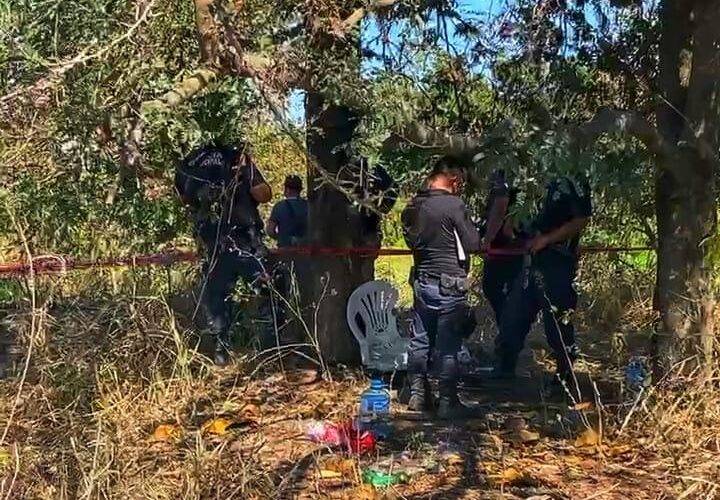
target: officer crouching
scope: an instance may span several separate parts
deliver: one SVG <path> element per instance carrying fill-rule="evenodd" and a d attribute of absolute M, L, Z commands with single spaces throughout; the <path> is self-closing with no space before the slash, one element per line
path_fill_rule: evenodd
<path fill-rule="evenodd" d="M 437 416 L 442 419 L 470 417 L 469 408 L 462 404 L 458 396 L 458 367 L 457 354 L 468 331 L 474 328 L 474 319 L 467 300 L 470 253 L 479 250 L 480 234 L 470 219 L 464 201 L 460 198 L 465 182 L 465 171 L 456 159 L 444 156 L 436 162 L 429 176 L 426 187 L 417 194 L 402 214 L 403 229 L 406 242 L 413 253 L 414 263 L 413 278 L 414 306 L 408 365 L 411 394 L 407 408 L 412 411 L 430 410 L 433 406 L 429 391 L 428 376 L 429 363 L 436 351 L 439 362 L 439 399 Z"/>

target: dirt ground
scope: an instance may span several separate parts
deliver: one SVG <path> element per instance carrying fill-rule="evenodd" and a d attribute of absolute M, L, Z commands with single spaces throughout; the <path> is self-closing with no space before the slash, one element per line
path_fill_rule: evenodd
<path fill-rule="evenodd" d="M 429 499 L 622 499 L 719 498 L 720 444 L 716 431 L 720 416 L 715 382 L 673 387 L 669 399 L 635 405 L 634 395 L 624 390 L 622 370 L 629 354 L 642 354 L 648 337 L 633 333 L 608 334 L 596 328 L 591 335 L 579 321 L 581 351 L 585 355 L 577 367 L 583 394 L 583 404 L 573 405 L 545 387 L 552 369 L 544 337 L 537 329 L 531 334 L 515 382 L 467 381 L 461 397 L 477 409 L 478 419 L 440 423 L 431 416 L 406 413 L 393 393 L 392 414 L 393 434 L 370 454 L 358 455 L 311 442 L 306 429 L 315 421 L 342 423 L 356 416 L 360 395 L 369 382 L 360 371 L 334 367 L 324 379 L 313 370 L 295 370 L 261 359 L 251 351 L 235 353 L 235 362 L 227 368 L 214 368 L 209 359 L 194 351 L 165 303 L 152 298 L 53 304 L 34 318 L 45 326 L 34 333 L 36 348 L 21 392 L 15 377 L 0 380 L 0 416 L 10 416 L 0 454 L 3 495 L 8 498 L 134 498 Z M 494 327 L 486 314 L 470 344 L 481 368 L 490 365 Z M 404 472 L 405 482 L 379 489 L 363 483 L 363 471 Z M 29 313 L 21 311 L 6 316 L 7 333 L 25 339 L 32 331 Z M 10 372 L 22 374 L 21 363 Z"/>
<path fill-rule="evenodd" d="M 545 390 L 550 373 L 545 365 L 544 340 L 536 334 L 522 359 L 518 379 L 512 382 L 476 381 L 463 389 L 463 399 L 478 410 L 478 418 L 456 422 L 439 422 L 431 416 L 405 412 L 395 398 L 393 402 L 393 434 L 387 441 L 379 442 L 376 452 L 360 456 L 311 443 L 305 433 L 308 423 L 317 419 L 339 423 L 353 416 L 363 387 L 355 373 L 337 373 L 333 381 L 317 380 L 306 372 L 276 373 L 265 379 L 251 382 L 247 394 L 258 414 L 252 426 L 241 430 L 230 446 L 256 454 L 265 469 L 273 471 L 271 480 L 279 485 L 276 498 L 336 498 L 359 499 L 387 498 L 440 499 L 468 498 L 599 499 L 653 499 L 673 497 L 664 479 L 667 467 L 637 449 L 632 439 L 608 438 L 602 435 L 605 415 L 630 396 L 623 395 L 617 375 L 598 376 L 596 368 L 603 362 L 590 354 L 580 365 L 579 374 L 585 402 L 571 410 L 563 396 Z M 377 489 L 361 483 L 362 471 L 371 468 L 385 472 L 406 472 L 407 483 Z M 586 338 L 584 343 L 603 349 L 596 341 Z"/>

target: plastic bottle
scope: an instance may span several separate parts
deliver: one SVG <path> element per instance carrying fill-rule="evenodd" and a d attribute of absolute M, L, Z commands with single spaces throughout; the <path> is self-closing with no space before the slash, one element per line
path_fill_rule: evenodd
<path fill-rule="evenodd" d="M 391 429 L 390 424 L 390 394 L 382 380 L 378 376 L 371 379 L 370 387 L 363 392 L 360 398 L 359 420 L 360 430 L 371 430 L 378 438 L 383 439 L 388 437 Z"/>
<path fill-rule="evenodd" d="M 378 471 L 374 469 L 367 469 L 362 472 L 362 477 L 363 483 L 371 485 L 375 487 L 388 487 L 396 484 L 400 484 L 409 482 L 409 478 L 407 474 L 403 472 L 395 473 L 391 474 Z"/>

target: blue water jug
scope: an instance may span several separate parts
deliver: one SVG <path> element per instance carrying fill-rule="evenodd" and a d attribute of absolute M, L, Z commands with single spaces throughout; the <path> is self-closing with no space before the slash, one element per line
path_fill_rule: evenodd
<path fill-rule="evenodd" d="M 388 437 L 390 433 L 390 394 L 382 380 L 379 378 L 372 378 L 369 388 L 362 393 L 360 398 L 359 421 L 361 430 L 370 430 L 375 433 L 376 437 L 383 439 Z"/>

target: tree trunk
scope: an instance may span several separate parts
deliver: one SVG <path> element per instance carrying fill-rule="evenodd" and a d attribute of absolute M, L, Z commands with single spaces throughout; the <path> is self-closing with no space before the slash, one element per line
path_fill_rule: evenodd
<path fill-rule="evenodd" d="M 360 358 L 358 345 L 348 327 L 346 319 L 346 307 L 349 296 L 356 287 L 365 282 L 373 279 L 374 268 L 372 259 L 357 257 L 315 257 L 300 275 L 302 287 L 309 297 L 304 300 L 309 310 L 309 326 L 316 336 L 325 362 L 330 363 L 357 364 Z M 350 184 L 356 180 L 358 165 L 352 164 L 343 147 L 352 137 L 356 124 L 344 109 L 333 105 L 324 110 L 324 100 L 319 94 L 309 93 L 306 100 L 306 122 L 308 126 L 307 146 L 309 154 L 325 172 L 335 178 L 335 182 Z M 346 195 L 325 180 L 319 171 L 308 167 L 309 228 L 308 233 L 310 244 L 319 246 L 345 248 L 357 245 L 362 239 L 359 212 Z"/>
<path fill-rule="evenodd" d="M 660 43 L 659 80 L 662 95 L 657 112 L 658 129 L 672 153 L 661 157 L 656 182 L 656 209 L 658 232 L 658 262 L 656 296 L 656 306 L 660 313 L 660 327 L 654 341 L 656 373 L 663 374 L 674 364 L 692 357 L 709 368 L 712 364 L 717 346 L 714 331 L 714 314 L 715 298 L 713 293 L 706 244 L 715 231 L 717 214 L 716 171 L 718 140 L 717 134 L 720 118 L 718 98 L 720 71 L 716 48 L 720 38 L 717 27 L 720 22 L 720 6 L 716 0 L 662 0 L 660 13 L 661 31 Z"/>
<path fill-rule="evenodd" d="M 656 306 L 660 314 L 660 324 L 654 339 L 655 368 L 657 374 L 662 374 L 678 362 L 692 358 L 708 367 L 712 364 L 717 347 L 714 332 L 714 314 L 715 298 L 712 291 L 710 267 L 706 259 L 706 239 L 714 232 L 717 208 L 714 178 L 711 165 L 701 159 L 695 149 L 681 150 L 676 158 L 667 159 L 687 166 L 680 176 L 669 169 L 661 169 L 656 180 L 656 210 L 658 233 L 658 259 L 656 299 Z"/>

